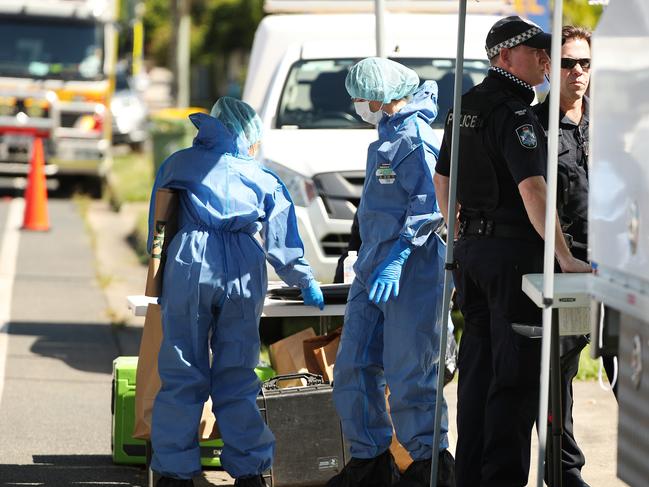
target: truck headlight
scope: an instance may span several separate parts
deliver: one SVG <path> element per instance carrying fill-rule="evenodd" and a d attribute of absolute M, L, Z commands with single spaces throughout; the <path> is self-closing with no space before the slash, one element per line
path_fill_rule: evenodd
<path fill-rule="evenodd" d="M 103 121 L 102 117 L 96 114 L 91 115 L 87 113 L 86 115 L 82 115 L 75 121 L 74 127 L 84 132 L 101 132 L 103 125 Z"/>
<path fill-rule="evenodd" d="M 266 167 L 275 173 L 280 178 L 287 188 L 295 205 L 299 206 L 306 207 L 318 196 L 317 190 L 312 180 L 275 162 L 266 159 L 262 162 Z"/>
<path fill-rule="evenodd" d="M 100 133 L 103 129 L 105 106 L 101 104 L 96 104 L 95 107 L 94 113 L 80 115 L 75 122 L 74 127 L 84 132 Z"/>

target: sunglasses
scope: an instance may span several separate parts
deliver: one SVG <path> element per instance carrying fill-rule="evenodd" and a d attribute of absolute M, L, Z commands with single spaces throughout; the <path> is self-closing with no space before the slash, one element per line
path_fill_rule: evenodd
<path fill-rule="evenodd" d="M 591 64 L 591 58 L 582 58 L 578 59 L 572 58 L 561 58 L 561 69 L 573 69 L 578 63 L 582 69 L 589 69 Z"/>

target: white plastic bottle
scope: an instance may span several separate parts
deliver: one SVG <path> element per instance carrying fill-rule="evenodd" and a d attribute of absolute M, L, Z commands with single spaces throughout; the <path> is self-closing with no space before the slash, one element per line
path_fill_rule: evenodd
<path fill-rule="evenodd" d="M 357 251 L 349 251 L 347 256 L 344 260 L 343 265 L 343 282 L 347 284 L 351 284 L 355 277 L 355 273 L 353 267 L 357 259 Z"/>

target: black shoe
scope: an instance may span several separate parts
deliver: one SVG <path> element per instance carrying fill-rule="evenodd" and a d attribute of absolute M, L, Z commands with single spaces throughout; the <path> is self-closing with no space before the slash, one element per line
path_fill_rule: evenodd
<path fill-rule="evenodd" d="M 267 487 L 264 479 L 262 475 L 253 475 L 255 476 L 242 477 L 235 479 L 235 486 L 240 487 Z"/>
<path fill-rule="evenodd" d="M 395 487 L 426 487 L 430 485 L 430 480 L 432 463 L 432 459 L 414 461 L 406 470 L 402 475 L 400 480 Z M 455 487 L 455 479 L 454 460 L 449 451 L 445 449 L 439 453 L 437 483 L 437 487 Z"/>
<path fill-rule="evenodd" d="M 353 458 L 346 464 L 341 472 L 330 479 L 327 483 L 327 487 L 390 487 L 398 481 L 399 477 L 399 473 L 393 457 L 390 451 L 386 450 L 387 451 L 374 458 L 366 459 Z"/>
<path fill-rule="evenodd" d="M 156 482 L 156 487 L 194 487 L 193 480 L 191 479 L 179 479 L 168 477 L 160 477 L 157 483 Z"/>

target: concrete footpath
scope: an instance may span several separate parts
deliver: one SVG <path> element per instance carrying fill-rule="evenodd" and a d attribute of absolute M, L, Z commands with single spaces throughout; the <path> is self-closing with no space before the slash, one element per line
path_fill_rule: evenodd
<path fill-rule="evenodd" d="M 112 361 L 116 356 L 134 353 L 134 349 L 118 339 L 119 330 L 112 326 L 106 315 L 106 300 L 96 278 L 92 246 L 76 204 L 72 201 L 49 200 L 51 230 L 47 232 L 22 232 L 3 219 L 0 223 L 3 232 L 13 232 L 17 243 L 15 270 L 2 278 L 13 282 L 9 317 L 1 332 L 6 348 L 4 372 L 0 378 L 4 383 L 0 406 L 0 485 L 40 485 L 58 487 L 78 485 L 143 485 L 143 470 L 113 464 L 110 455 L 111 412 L 110 408 Z M 20 201 L 7 198 L 0 202 L 4 209 L 13 207 Z"/>
<path fill-rule="evenodd" d="M 127 325 L 119 338 L 123 347 L 132 349 L 134 341 L 139 342 L 138 328 L 142 326 L 142 318 L 132 317 L 126 309 L 125 296 L 129 294 L 142 294 L 146 275 L 146 268 L 137 262 L 127 242 L 127 238 L 134 227 L 138 212 L 146 210 L 146 205 L 125 205 L 119 213 L 112 212 L 104 202 L 92 201 L 88 210 L 87 219 L 95 235 L 95 251 L 99 274 L 105 282 L 103 288 L 112 318 Z M 583 471 L 584 478 L 591 487 L 620 487 L 627 485 L 616 478 L 617 406 L 612 392 L 602 390 L 596 382 L 575 382 L 575 430 L 578 441 L 585 453 L 587 463 Z M 451 430 L 450 434 L 451 452 L 455 449 L 456 440 L 455 415 L 457 398 L 455 382 L 444 390 L 449 407 Z M 234 481 L 223 471 L 207 470 L 204 478 L 196 479 L 197 487 L 213 485 L 232 485 Z M 536 457 L 536 439 L 534 434 L 530 485 L 535 485 Z M 503 428 L 509 427 L 504 423 Z"/>
<path fill-rule="evenodd" d="M 592 487 L 622 487 L 627 485 L 616 477 L 617 434 L 617 404 L 612 392 L 603 390 L 596 381 L 575 381 L 573 385 L 574 391 L 574 409 L 575 435 L 578 442 L 585 455 L 586 464 L 582 471 L 583 478 Z M 444 393 L 449 409 L 450 432 L 449 438 L 453 453 L 457 440 L 456 430 L 457 382 L 445 387 Z M 531 465 L 528 486 L 536 486 L 537 457 L 538 453 L 537 444 L 537 435 L 533 433 L 532 444 Z M 505 423 L 504 428 L 509 427 Z"/>

